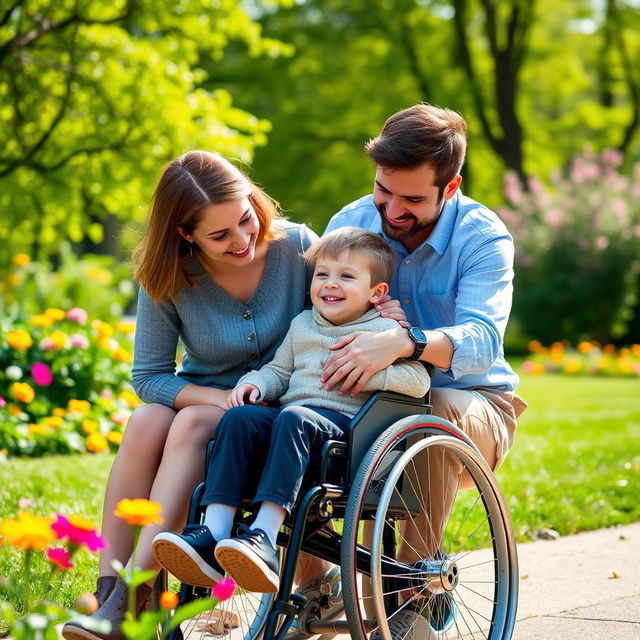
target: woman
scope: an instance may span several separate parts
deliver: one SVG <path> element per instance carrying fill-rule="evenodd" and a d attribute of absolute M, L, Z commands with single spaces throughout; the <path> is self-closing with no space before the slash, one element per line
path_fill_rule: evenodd
<path fill-rule="evenodd" d="M 217 154 L 197 151 L 182 155 L 167 166 L 156 189 L 144 238 L 134 252 L 135 278 L 141 286 L 138 304 L 132 386 L 146 404 L 132 413 L 108 480 L 104 504 L 102 533 L 110 547 L 101 555 L 97 594 L 100 606 L 92 617 L 112 622 L 111 634 L 96 633 L 76 622 L 64 625 L 62 632 L 66 640 L 121 638 L 120 626 L 126 606 L 126 587 L 110 567 L 114 558 L 125 564 L 130 560 L 133 542 L 130 528 L 112 514 L 116 504 L 122 498 L 148 498 L 162 504 L 164 523 L 144 528 L 138 545 L 136 565 L 144 569 L 159 569 L 151 553 L 151 541 L 161 529 L 180 529 L 185 519 L 189 496 L 203 476 L 205 450 L 226 407 L 227 395 L 242 374 L 271 360 L 292 319 L 304 308 L 308 277 L 301 255 L 317 237 L 307 227 L 287 222 L 278 213 L 277 204 L 236 167 Z M 180 372 L 176 373 L 176 347 L 180 339 L 186 352 Z M 138 608 L 142 608 L 152 589 L 146 584 L 138 589 Z"/>

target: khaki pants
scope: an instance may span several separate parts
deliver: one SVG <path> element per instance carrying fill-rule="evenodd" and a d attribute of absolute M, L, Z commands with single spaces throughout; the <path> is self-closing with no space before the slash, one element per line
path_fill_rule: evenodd
<path fill-rule="evenodd" d="M 464 431 L 474 442 L 494 472 L 502 463 L 514 440 L 517 417 L 526 409 L 526 403 L 514 393 L 479 388 L 464 390 L 444 388 L 434 388 L 431 392 L 431 402 L 434 415 L 444 418 Z M 439 544 L 451 511 L 457 490 L 471 486 L 471 480 L 464 471 L 462 464 L 451 456 L 440 451 L 425 449 L 415 460 L 413 486 L 419 486 L 428 506 L 428 513 L 422 512 L 415 518 L 402 523 L 403 542 L 398 555 L 403 561 L 412 563 L 421 558 L 433 556 Z"/>

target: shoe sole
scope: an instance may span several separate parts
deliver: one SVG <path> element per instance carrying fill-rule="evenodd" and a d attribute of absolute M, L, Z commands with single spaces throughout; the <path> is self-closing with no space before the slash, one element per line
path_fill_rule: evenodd
<path fill-rule="evenodd" d="M 152 544 L 152 552 L 158 562 L 175 577 L 184 583 L 196 586 L 211 588 L 214 582 L 222 581 L 223 576 L 209 565 L 193 548 L 181 539 L 168 533 L 162 533 L 157 535 Z"/>
<path fill-rule="evenodd" d="M 90 631 L 78 626 L 67 623 L 62 626 L 61 633 L 62 637 L 66 640 L 104 640 L 104 636 L 98 636 Z"/>
<path fill-rule="evenodd" d="M 224 547 L 218 544 L 215 551 L 215 557 L 218 562 L 231 577 L 239 587 L 248 591 L 260 593 L 274 593 L 278 591 L 280 582 L 279 575 L 275 572 L 255 553 L 241 542 L 232 539 L 225 541 Z"/>

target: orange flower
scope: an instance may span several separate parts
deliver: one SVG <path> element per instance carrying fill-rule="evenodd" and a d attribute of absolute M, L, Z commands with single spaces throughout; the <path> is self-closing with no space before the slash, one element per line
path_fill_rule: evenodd
<path fill-rule="evenodd" d="M 26 404 L 30 403 L 34 400 L 35 396 L 35 392 L 33 388 L 27 383 L 16 382 L 11 385 L 11 392 L 15 399 Z"/>
<path fill-rule="evenodd" d="M 123 438 L 123 434 L 121 432 L 112 430 L 108 432 L 106 437 L 109 442 L 111 443 L 119 446 L 121 443 Z"/>
<path fill-rule="evenodd" d="M 68 402 L 67 411 L 73 413 L 84 415 L 88 414 L 91 408 L 91 404 L 86 400 L 70 399 Z"/>
<path fill-rule="evenodd" d="M 101 434 L 97 432 L 89 434 L 85 441 L 85 445 L 88 451 L 90 451 L 93 453 L 100 453 L 104 452 L 108 450 L 108 444 L 106 438 Z"/>
<path fill-rule="evenodd" d="M 133 360 L 131 352 L 127 350 L 120 346 L 118 346 L 113 352 L 113 356 L 116 361 L 127 363 L 132 363 Z"/>
<path fill-rule="evenodd" d="M 167 591 L 163 591 L 160 597 L 160 604 L 163 608 L 171 610 L 176 608 L 178 604 L 179 598 L 177 594 L 173 592 Z"/>
<path fill-rule="evenodd" d="M 162 507 L 159 503 L 141 498 L 139 499 L 123 499 L 118 502 L 113 514 L 122 519 L 130 525 L 135 526 L 145 526 L 156 523 L 160 524 L 163 520 L 160 514 Z"/>
<path fill-rule="evenodd" d="M 29 348 L 33 345 L 33 341 L 29 333 L 24 330 L 15 330 L 7 332 L 6 336 L 7 342 L 11 347 L 19 351 L 23 351 Z"/>
<path fill-rule="evenodd" d="M 0 523 L 0 535 L 4 537 L 4 541 L 8 544 L 26 550 L 45 550 L 49 544 L 55 539 L 55 534 L 51 528 L 52 520 L 49 518 L 39 517 L 27 512 L 21 512 L 16 519 L 7 519 Z"/>
<path fill-rule="evenodd" d="M 578 351 L 583 354 L 587 354 L 591 352 L 592 351 L 594 347 L 591 342 L 586 341 L 582 341 L 578 343 L 577 348 Z"/>
<path fill-rule="evenodd" d="M 122 399 L 130 408 L 135 409 L 140 405 L 140 401 L 137 396 L 133 391 L 129 390 L 123 390 L 119 395 L 120 399 Z"/>
<path fill-rule="evenodd" d="M 49 416 L 42 419 L 42 423 L 50 427 L 59 428 L 63 426 L 64 422 L 63 418 L 58 416 Z"/>
<path fill-rule="evenodd" d="M 17 416 L 21 414 L 22 410 L 17 406 L 13 404 L 9 404 L 7 408 L 8 413 L 12 416 Z"/>
<path fill-rule="evenodd" d="M 535 340 L 531 340 L 528 344 L 528 348 L 530 352 L 535 353 L 539 352 L 542 347 L 542 345 L 539 341 Z"/>
<path fill-rule="evenodd" d="M 82 422 L 82 429 L 84 433 L 88 434 L 95 433 L 98 429 L 98 425 L 97 421 L 89 419 L 84 419 Z"/>

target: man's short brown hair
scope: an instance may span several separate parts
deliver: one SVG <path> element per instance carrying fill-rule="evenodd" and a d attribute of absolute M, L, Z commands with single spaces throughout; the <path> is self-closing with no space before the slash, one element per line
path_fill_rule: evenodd
<path fill-rule="evenodd" d="M 383 283 L 389 283 L 393 275 L 396 261 L 393 251 L 382 237 L 375 233 L 354 227 L 342 227 L 323 236 L 310 247 L 303 255 L 306 261 L 314 267 L 319 259 L 324 256 L 332 258 L 338 257 L 342 252 L 347 251 L 363 255 L 368 259 L 370 268 L 370 282 L 371 286 Z"/>
<path fill-rule="evenodd" d="M 391 115 L 385 123 L 379 136 L 368 141 L 365 146 L 367 152 L 376 165 L 390 169 L 413 169 L 427 163 L 433 168 L 436 176 L 436 185 L 442 189 L 460 172 L 465 159 L 467 126 L 463 117 L 455 111 L 444 109 L 425 103 L 420 103 Z"/>

